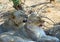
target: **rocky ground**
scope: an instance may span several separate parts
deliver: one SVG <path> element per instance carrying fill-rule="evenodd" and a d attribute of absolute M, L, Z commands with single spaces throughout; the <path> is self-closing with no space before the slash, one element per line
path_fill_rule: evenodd
<path fill-rule="evenodd" d="M 22 4 L 22 6 L 24 10 L 22 11 L 23 10 L 18 10 L 17 12 L 17 10 L 13 8 L 13 2 L 10 0 L 11 1 L 7 0 L 3 1 L 5 0 L 0 0 L 0 42 L 60 42 L 60 0 L 56 0 L 56 2 L 54 3 L 49 3 L 49 0 L 32 0 L 34 1 L 30 0 L 24 0 L 26 1 L 22 0 L 22 2 L 25 4 Z"/>

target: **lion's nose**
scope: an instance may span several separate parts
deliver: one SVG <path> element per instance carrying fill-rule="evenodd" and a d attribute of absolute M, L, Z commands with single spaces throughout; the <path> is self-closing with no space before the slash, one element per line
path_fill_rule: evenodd
<path fill-rule="evenodd" d="M 24 19 L 23 22 L 27 22 L 27 19 Z"/>

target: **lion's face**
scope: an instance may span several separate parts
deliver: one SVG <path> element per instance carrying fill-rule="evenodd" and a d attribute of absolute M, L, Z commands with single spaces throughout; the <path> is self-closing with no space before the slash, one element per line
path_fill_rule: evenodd
<path fill-rule="evenodd" d="M 9 22 L 6 24 L 9 24 L 9 26 L 14 26 L 18 28 L 19 28 L 25 24 L 27 17 L 25 13 L 23 11 L 19 10 L 20 11 L 17 11 L 12 14 L 11 13 L 6 22 Z"/>
<path fill-rule="evenodd" d="M 31 14 L 28 19 L 28 21 L 29 23 L 34 25 L 39 26 L 41 25 L 41 27 L 44 22 L 41 18 L 42 17 L 35 15 L 37 14 Z"/>

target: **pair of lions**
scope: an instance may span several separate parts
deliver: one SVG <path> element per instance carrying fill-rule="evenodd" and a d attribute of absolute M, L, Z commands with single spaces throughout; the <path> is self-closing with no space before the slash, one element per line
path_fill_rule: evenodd
<path fill-rule="evenodd" d="M 5 24 L 4 22 L 3 26 L 5 29 L 5 31 L 1 34 L 0 35 L 0 41 L 3 42 L 59 42 L 59 39 L 55 37 L 49 36 L 47 36 L 42 28 L 43 27 L 39 27 L 36 25 L 40 25 L 41 20 L 39 16 L 36 16 L 36 14 L 30 14 L 30 16 L 26 16 L 26 14 L 22 11 L 20 10 L 14 13 L 12 14 L 14 15 L 10 15 L 10 17 L 6 19 Z M 11 30 L 10 31 L 10 29 L 11 29 Z"/>

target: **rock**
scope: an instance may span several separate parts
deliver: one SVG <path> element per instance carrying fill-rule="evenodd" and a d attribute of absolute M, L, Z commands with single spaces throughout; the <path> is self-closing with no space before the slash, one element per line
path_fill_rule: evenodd
<path fill-rule="evenodd" d="M 42 37 L 42 40 L 41 38 L 39 42 L 59 42 L 59 39 L 55 38 L 57 37 L 49 36 L 45 36 L 47 37 Z"/>
<path fill-rule="evenodd" d="M 60 25 L 57 25 L 56 27 L 56 25 L 47 31 L 45 32 L 49 32 L 46 34 L 48 35 L 54 36 L 60 39 Z"/>
<path fill-rule="evenodd" d="M 3 42 L 36 42 L 28 39 L 24 39 L 18 36 L 14 36 L 14 33 L 16 32 L 10 31 L 12 32 L 7 32 L 0 34 L 0 41 Z"/>

